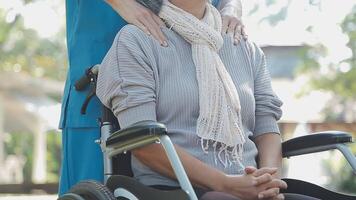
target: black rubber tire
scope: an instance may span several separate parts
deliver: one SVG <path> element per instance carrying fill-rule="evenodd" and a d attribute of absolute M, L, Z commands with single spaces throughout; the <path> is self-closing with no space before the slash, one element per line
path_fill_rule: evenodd
<path fill-rule="evenodd" d="M 106 186 L 99 182 L 94 180 L 85 180 L 75 185 L 70 189 L 69 193 L 80 195 L 84 200 L 116 200 L 116 199 L 113 194 Z"/>
<path fill-rule="evenodd" d="M 77 194 L 71 193 L 67 193 L 57 199 L 58 200 L 85 200 L 84 198 Z"/>

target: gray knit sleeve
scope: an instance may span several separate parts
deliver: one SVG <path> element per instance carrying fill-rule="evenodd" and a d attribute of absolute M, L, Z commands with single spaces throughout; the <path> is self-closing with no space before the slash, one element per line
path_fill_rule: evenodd
<path fill-rule="evenodd" d="M 271 83 L 271 79 L 266 65 L 266 59 L 264 54 L 262 50 L 255 44 L 250 44 L 250 52 L 252 57 L 252 61 L 254 70 L 254 92 L 256 108 L 255 113 L 255 122 L 254 137 L 267 133 L 280 133 L 277 122 L 282 116 L 282 112 L 281 107 L 283 103 L 276 95 L 272 89 Z"/>
<path fill-rule="evenodd" d="M 121 128 L 126 127 L 136 122 L 146 120 L 151 120 L 156 121 L 156 103 L 155 84 L 153 72 L 148 59 L 142 49 L 142 45 L 140 45 L 140 39 L 136 30 L 131 27 L 126 26 L 117 35 L 111 48 L 105 57 L 101 64 L 99 71 L 97 89 L 97 95 L 103 104 L 109 108 L 111 108 L 115 116 L 118 118 Z"/>

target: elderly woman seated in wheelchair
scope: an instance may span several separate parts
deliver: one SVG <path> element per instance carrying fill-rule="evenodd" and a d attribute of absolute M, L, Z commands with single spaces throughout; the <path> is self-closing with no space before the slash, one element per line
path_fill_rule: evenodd
<path fill-rule="evenodd" d="M 250 41 L 242 41 L 234 46 L 232 35 L 221 34 L 222 24 L 218 11 L 205 0 L 170 0 L 164 2 L 159 15 L 167 25 L 162 28 L 169 42 L 168 47 L 162 47 L 157 41 L 134 26 L 128 25 L 118 33 L 112 46 L 100 66 L 97 83 L 97 95 L 104 105 L 112 110 L 122 130 L 102 139 L 105 147 L 113 149 L 111 156 L 131 150 L 131 167 L 135 181 L 123 176 L 108 179 L 107 186 L 118 198 L 120 191 L 115 188 L 124 188 L 127 194 L 123 196 L 129 199 L 195 199 L 234 200 L 267 199 L 271 200 L 284 199 L 356 199 L 349 196 L 331 192 L 305 182 L 281 179 L 282 146 L 277 121 L 282 115 L 281 107 L 282 103 L 274 93 L 266 66 L 266 59 L 260 48 Z M 336 143 L 351 142 L 351 137 L 344 133 L 325 133 L 322 139 L 317 138 L 320 134 L 314 136 L 320 144 L 310 143 L 312 138 L 300 141 L 293 141 L 284 149 L 283 156 L 290 156 L 335 148 Z M 173 141 L 174 148 L 171 144 L 167 136 Z M 346 153 L 351 161 L 353 157 Z M 162 145 L 153 141 L 161 141 Z M 175 150 L 179 157 L 175 157 Z"/>

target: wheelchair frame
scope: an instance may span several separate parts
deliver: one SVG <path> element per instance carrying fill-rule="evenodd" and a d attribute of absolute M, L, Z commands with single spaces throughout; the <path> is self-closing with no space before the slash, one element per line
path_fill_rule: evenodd
<path fill-rule="evenodd" d="M 191 200 L 198 200 L 196 195 L 186 173 L 182 164 L 168 135 L 166 135 L 167 131 L 163 124 L 153 123 L 148 122 L 142 125 L 150 127 L 141 127 L 144 129 L 149 129 L 146 131 L 151 132 L 148 137 L 146 136 L 142 137 L 132 138 L 132 141 L 126 142 L 119 144 L 114 144 L 108 147 L 107 142 L 110 138 L 113 128 L 109 118 L 104 117 L 102 122 L 101 129 L 101 139 L 96 141 L 96 143 L 100 144 L 103 153 L 104 163 L 104 183 L 106 184 L 107 181 L 113 173 L 113 168 L 112 157 L 122 153 L 125 153 L 133 149 L 157 142 L 162 144 L 180 185 L 183 191 L 189 196 Z M 128 191 L 119 188 L 119 190 L 114 190 L 114 196 L 129 197 L 133 200 L 138 199 L 132 196 Z M 103 109 L 103 116 L 108 116 L 111 114 L 106 112 L 111 112 L 107 109 Z"/>

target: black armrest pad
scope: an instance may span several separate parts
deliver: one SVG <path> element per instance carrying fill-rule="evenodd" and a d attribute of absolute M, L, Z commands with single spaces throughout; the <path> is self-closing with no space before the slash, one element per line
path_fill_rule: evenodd
<path fill-rule="evenodd" d="M 323 146 L 342 143 L 347 143 L 352 142 L 352 137 L 349 133 L 337 131 L 327 131 L 323 132 L 313 133 L 312 134 L 295 138 L 289 140 L 282 143 L 282 147 L 283 155 L 286 155 L 288 152 L 293 151 L 310 148 L 314 147 Z"/>
<path fill-rule="evenodd" d="M 144 137 L 151 136 L 159 136 L 163 135 L 167 133 L 167 129 L 164 124 L 159 123 L 152 121 L 142 121 L 134 124 L 126 128 L 113 133 L 112 132 L 111 136 L 107 139 L 106 144 L 109 148 L 110 146 L 120 142 L 127 141 L 141 137 L 146 136 Z"/>

